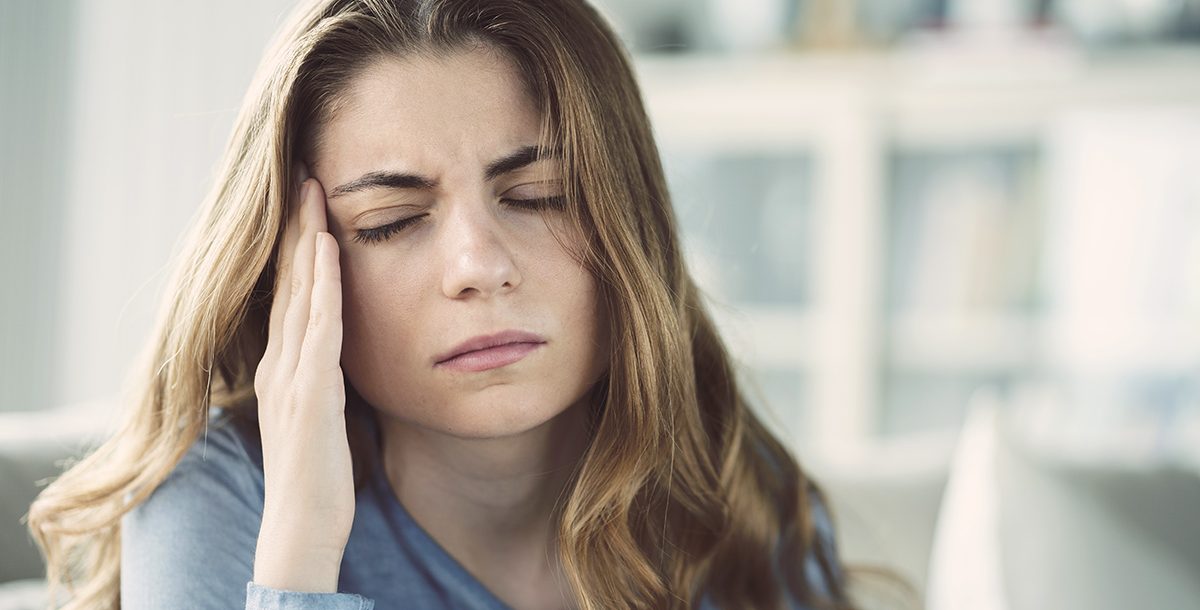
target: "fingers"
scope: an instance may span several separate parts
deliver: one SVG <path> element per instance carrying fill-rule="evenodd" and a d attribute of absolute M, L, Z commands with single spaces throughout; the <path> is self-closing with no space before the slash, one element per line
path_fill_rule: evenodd
<path fill-rule="evenodd" d="M 324 194 L 321 184 L 312 178 L 304 183 L 304 196 L 300 208 L 300 235 L 295 247 L 288 284 L 280 287 L 290 294 L 282 325 L 280 353 L 277 364 L 285 370 L 294 370 L 302 346 L 305 341 L 306 329 L 309 323 L 314 273 L 315 244 L 317 233 L 327 231 Z"/>
<path fill-rule="evenodd" d="M 265 355 L 272 361 L 278 357 L 282 345 L 281 336 L 283 321 L 291 295 L 290 287 L 291 275 L 296 246 L 301 234 L 300 211 L 303 201 L 309 173 L 306 165 L 300 161 L 294 168 L 294 174 L 298 177 L 296 189 L 290 193 L 286 206 L 288 210 L 284 221 L 285 229 L 277 251 L 275 282 L 269 320 L 268 344 Z"/>
<path fill-rule="evenodd" d="M 290 301 L 291 292 L 290 288 L 296 245 L 300 238 L 301 229 L 298 212 L 299 202 L 296 203 L 285 222 L 285 231 L 277 254 L 275 283 L 273 291 L 273 300 L 270 313 L 267 350 L 265 355 L 273 360 L 278 357 L 282 344 L 282 330 L 284 317 Z"/>
<path fill-rule="evenodd" d="M 298 366 L 307 370 L 328 371 L 338 370 L 342 343 L 342 297 L 338 247 L 332 235 L 326 232 L 316 234 L 316 251 L 314 265 L 314 280 L 311 296 L 311 303 L 305 339 Z M 340 387 L 340 378 L 336 382 Z"/>

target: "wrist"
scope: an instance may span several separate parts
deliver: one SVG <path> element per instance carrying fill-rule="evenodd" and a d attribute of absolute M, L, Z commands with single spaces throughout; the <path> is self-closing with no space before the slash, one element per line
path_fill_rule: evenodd
<path fill-rule="evenodd" d="M 286 534 L 275 528 L 269 528 L 264 525 L 258 539 L 255 555 L 253 581 L 259 585 L 282 590 L 317 593 L 337 593 L 341 562 L 345 544 L 326 544 L 313 540 L 316 529 L 309 529 L 297 534 Z"/>

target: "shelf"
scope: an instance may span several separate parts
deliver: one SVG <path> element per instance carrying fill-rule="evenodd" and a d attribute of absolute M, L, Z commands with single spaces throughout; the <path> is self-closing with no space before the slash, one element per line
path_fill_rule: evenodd
<path fill-rule="evenodd" d="M 634 58 L 644 100 L 670 175 L 673 158 L 789 160 L 770 174 L 797 179 L 791 214 L 782 255 L 741 257 L 734 272 L 717 273 L 709 262 L 727 263 L 735 253 L 754 252 L 755 243 L 733 219 L 758 214 L 748 200 L 762 198 L 767 178 L 748 170 L 732 192 L 713 189 L 697 174 L 676 173 L 685 184 L 671 193 L 702 204 L 701 212 L 681 206 L 682 228 L 702 239 L 684 237 L 697 280 L 728 304 L 713 306 L 714 319 L 736 358 L 757 373 L 803 380 L 805 434 L 836 454 L 867 445 L 890 430 L 905 437 L 956 426 L 974 387 L 1016 385 L 1033 373 L 1146 374 L 1152 378 L 1194 376 L 1200 363 L 1200 322 L 1177 319 L 1143 329 L 1115 328 L 1112 321 L 1094 320 L 1082 326 L 1038 314 L 1058 292 L 1046 290 L 1048 246 L 1060 243 L 1062 228 L 1052 222 L 1062 202 L 1046 190 L 1058 168 L 1049 165 L 1064 117 L 1094 110 L 1200 108 L 1200 46 L 1147 48 L 1124 54 L 1089 54 L 1061 45 L 953 47 L 940 42 L 882 53 L 831 53 L 777 56 L 666 56 Z M 804 278 L 784 295 L 746 288 L 752 276 L 760 287 L 764 278 Z M 951 170 L 952 174 L 932 207 L 924 197 L 925 176 Z M 891 195 L 906 183 L 916 190 L 911 200 Z M 729 217 L 708 214 L 718 205 Z M 909 182 L 892 180 L 905 169 Z"/>
<path fill-rule="evenodd" d="M 932 314 L 912 314 L 893 316 L 888 323 L 888 349 L 886 355 L 889 366 L 904 369 L 974 372 L 1024 368 L 1034 360 L 1038 327 L 1026 315 L 1000 314 L 960 314 L 947 316 Z"/>
<path fill-rule="evenodd" d="M 887 324 L 889 345 L 886 354 L 889 366 L 907 370 L 958 371 L 964 374 L 1025 368 L 1035 364 L 1062 371 L 1086 373 L 1125 372 L 1132 374 L 1183 375 L 1194 374 L 1200 361 L 1200 324 L 1177 320 L 1159 321 L 1142 325 L 1118 324 L 1110 320 L 1077 320 L 1072 324 L 1047 318 L 1005 313 L 977 314 L 901 314 L 892 316 Z"/>
<path fill-rule="evenodd" d="M 635 63 L 653 124 L 662 138 L 703 146 L 744 147 L 794 146 L 799 142 L 819 147 L 829 133 L 830 123 L 854 117 L 876 123 L 890 141 L 901 148 L 970 148 L 1017 145 L 1039 140 L 1048 121 L 1066 109 L 1084 106 L 1145 104 L 1190 106 L 1200 103 L 1200 46 L 1147 48 L 1134 53 L 1088 56 L 1068 47 L 1046 46 L 1037 49 L 1003 48 L 954 53 L 935 47 L 885 53 L 809 54 L 754 57 L 688 56 L 642 56 Z"/>
<path fill-rule="evenodd" d="M 896 314 L 885 321 L 887 344 L 884 354 L 887 367 L 900 370 L 971 374 L 1026 368 L 1035 364 L 1084 372 L 1114 370 L 1168 375 L 1193 373 L 1200 358 L 1200 328 L 1178 320 L 1117 335 L 1100 332 L 1085 338 L 1064 336 L 1051 321 L 1026 315 L 1002 313 Z M 738 304 L 711 307 L 715 323 L 734 355 L 750 366 L 768 368 L 813 368 L 824 356 L 818 348 L 824 334 L 819 314 L 806 308 Z"/>
<path fill-rule="evenodd" d="M 1081 373 L 1103 374 L 1126 373 L 1168 375 L 1196 375 L 1200 370 L 1200 322 L 1178 319 L 1147 320 L 1140 324 L 1098 316 L 1093 318 L 1077 317 L 1052 323 L 1048 321 L 1044 337 L 1047 363 L 1054 367 Z"/>

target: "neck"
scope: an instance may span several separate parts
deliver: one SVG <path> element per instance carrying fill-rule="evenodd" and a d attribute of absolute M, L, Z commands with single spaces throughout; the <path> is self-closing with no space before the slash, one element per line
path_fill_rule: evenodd
<path fill-rule="evenodd" d="M 515 436 L 490 439 L 462 439 L 390 418 L 380 417 L 383 436 L 383 465 L 395 494 L 417 523 L 462 564 L 475 574 L 489 565 L 509 565 L 530 573 L 530 577 L 553 576 L 557 569 L 557 509 L 571 475 L 586 446 L 586 407 L 580 402 L 540 426 Z"/>

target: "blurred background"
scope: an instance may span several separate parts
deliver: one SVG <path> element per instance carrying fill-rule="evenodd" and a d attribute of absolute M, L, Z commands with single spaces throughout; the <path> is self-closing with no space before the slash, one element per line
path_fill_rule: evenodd
<path fill-rule="evenodd" d="M 630 47 L 671 183 L 689 259 L 763 413 L 832 497 L 847 561 L 886 567 L 910 582 L 930 608 L 1200 608 L 1200 0 L 604 0 L 597 2 Z M 175 246 L 208 187 L 256 62 L 294 1 L 0 0 L 0 197 L 5 223 L 0 262 L 0 536 L 0 582 L 38 578 L 37 556 L 17 520 L 54 464 L 111 426 L 124 377 L 151 329 Z"/>

